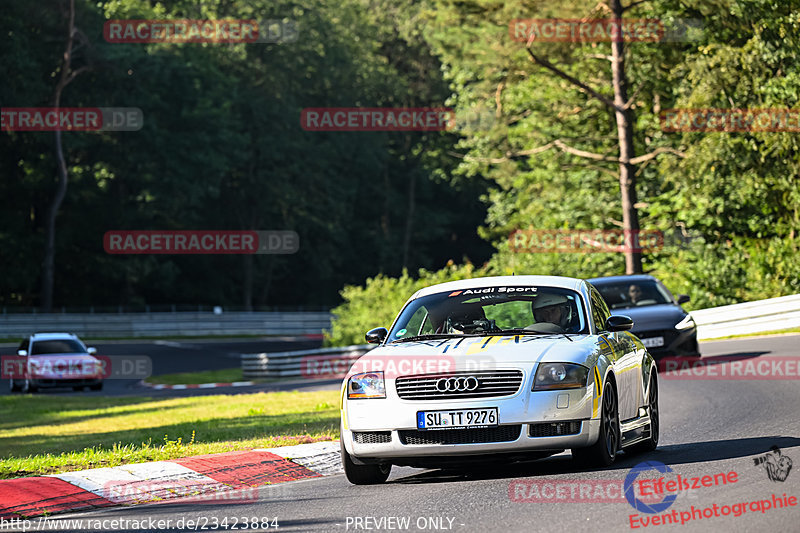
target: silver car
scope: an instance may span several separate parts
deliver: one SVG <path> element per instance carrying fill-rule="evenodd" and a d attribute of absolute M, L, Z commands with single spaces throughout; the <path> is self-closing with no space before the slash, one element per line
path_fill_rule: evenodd
<path fill-rule="evenodd" d="M 23 339 L 20 344 L 14 361 L 7 362 L 6 366 L 18 368 L 10 377 L 10 392 L 32 393 L 42 388 L 71 387 L 77 392 L 87 387 L 93 390 L 102 390 L 103 384 L 104 365 L 96 356 L 97 352 L 95 348 L 86 346 L 76 335 L 68 333 L 37 333 Z M 9 371 L 4 368 L 4 373 Z"/>
<path fill-rule="evenodd" d="M 506 462 L 548 456 L 569 449 L 576 460 L 603 467 L 612 464 L 618 451 L 634 452 L 655 450 L 659 435 L 657 367 L 642 342 L 628 331 L 634 323 L 626 316 L 612 316 L 598 291 L 584 280 L 545 276 L 506 276 L 481 278 L 446 283 L 422 289 L 409 299 L 390 328 L 375 328 L 366 334 L 366 341 L 380 345 L 353 364 L 342 385 L 341 420 L 342 459 L 347 479 L 354 484 L 382 483 L 388 478 L 391 466 L 440 467 L 490 461 Z"/>

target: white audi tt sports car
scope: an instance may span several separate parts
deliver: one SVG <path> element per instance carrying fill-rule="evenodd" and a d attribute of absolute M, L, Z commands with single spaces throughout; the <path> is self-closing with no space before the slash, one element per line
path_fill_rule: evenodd
<path fill-rule="evenodd" d="M 354 484 L 382 483 L 388 478 L 391 466 L 444 467 L 490 461 L 508 462 L 552 455 L 570 449 L 574 459 L 600 466 L 611 465 L 618 451 L 650 451 L 657 447 L 659 432 L 657 366 L 640 340 L 628 332 L 634 323 L 626 316 L 612 316 L 598 291 L 585 280 L 546 276 L 504 276 L 472 279 L 435 285 L 418 291 L 407 302 L 389 329 L 379 327 L 366 333 L 366 341 L 380 345 L 354 363 L 343 381 L 341 407 L 341 435 L 342 459 L 347 479 Z"/>

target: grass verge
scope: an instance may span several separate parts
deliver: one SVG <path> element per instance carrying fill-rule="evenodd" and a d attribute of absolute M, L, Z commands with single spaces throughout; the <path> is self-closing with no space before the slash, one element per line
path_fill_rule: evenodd
<path fill-rule="evenodd" d="M 148 377 L 145 381 L 151 384 L 164 384 L 169 385 L 184 384 L 223 383 L 228 383 L 240 381 L 244 381 L 241 367 L 235 368 L 206 371 L 181 373 L 167 374 Z M 250 382 L 256 380 L 246 380 Z"/>
<path fill-rule="evenodd" d="M 339 438 L 338 391 L 298 392 L 294 391 L 237 395 L 221 395 L 163 399 L 143 398 L 104 398 L 25 395 L 0 397 L 0 411 L 5 414 L 0 421 L 0 479 L 46 474 L 239 450 L 297 444 Z"/>

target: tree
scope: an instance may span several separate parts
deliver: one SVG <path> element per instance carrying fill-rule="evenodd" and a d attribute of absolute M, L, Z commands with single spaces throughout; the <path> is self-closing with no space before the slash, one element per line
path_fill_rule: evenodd
<path fill-rule="evenodd" d="M 51 312 L 53 304 L 54 270 L 55 255 L 56 221 L 57 215 L 66 194 L 68 181 L 68 173 L 62 145 L 62 132 L 59 128 L 54 131 L 54 154 L 56 159 L 58 182 L 55 194 L 46 215 L 46 236 L 42 274 L 41 305 L 44 312 Z M 87 37 L 75 26 L 75 0 L 68 0 L 67 17 L 67 35 L 59 77 L 53 93 L 53 107 L 56 111 L 61 107 L 62 94 L 64 90 L 76 77 L 92 68 L 89 64 L 73 69 L 73 47 L 77 37 L 80 45 L 87 46 L 88 42 Z"/>

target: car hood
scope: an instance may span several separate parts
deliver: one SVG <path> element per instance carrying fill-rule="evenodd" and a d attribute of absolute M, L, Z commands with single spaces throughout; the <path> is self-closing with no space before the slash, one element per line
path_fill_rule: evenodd
<path fill-rule="evenodd" d="M 639 307 L 621 308 L 612 310 L 612 314 L 628 316 L 634 320 L 633 332 L 640 331 L 658 329 L 671 329 L 688 314 L 678 305 L 672 304 L 659 304 Z"/>
<path fill-rule="evenodd" d="M 438 371 L 489 369 L 513 366 L 524 366 L 541 362 L 569 362 L 594 365 L 587 362 L 595 352 L 596 339 L 588 335 L 573 335 L 569 339 L 561 335 L 532 335 L 482 336 L 396 343 L 381 346 L 369 352 L 352 366 L 350 373 L 378 369 L 381 365 L 397 369 L 397 375 L 425 373 L 434 373 Z M 368 362 L 378 365 L 370 367 Z"/>

